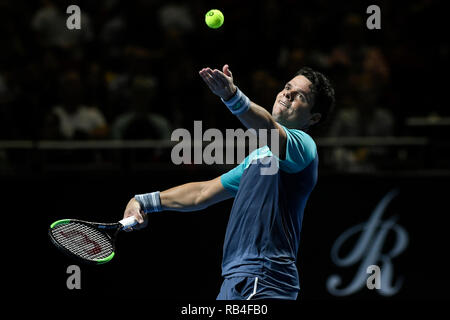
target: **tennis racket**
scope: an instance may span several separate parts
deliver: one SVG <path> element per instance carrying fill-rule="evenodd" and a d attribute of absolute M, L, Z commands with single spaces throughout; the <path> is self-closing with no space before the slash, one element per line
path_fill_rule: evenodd
<path fill-rule="evenodd" d="M 103 264 L 112 260 L 115 254 L 115 242 L 117 235 L 120 231 L 138 224 L 134 217 L 128 217 L 116 223 L 102 223 L 90 222 L 74 219 L 64 219 L 53 222 L 50 226 L 48 232 L 51 241 L 59 250 L 75 259 L 88 264 Z"/>

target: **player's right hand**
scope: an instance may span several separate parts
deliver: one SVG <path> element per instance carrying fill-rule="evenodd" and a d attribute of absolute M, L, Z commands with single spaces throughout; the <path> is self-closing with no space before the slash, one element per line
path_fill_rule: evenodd
<path fill-rule="evenodd" d="M 123 217 L 124 219 L 133 216 L 136 220 L 139 223 L 131 228 L 128 228 L 124 230 L 127 231 L 138 230 L 146 227 L 148 223 L 148 219 L 147 214 L 145 214 L 140 205 L 138 201 L 133 197 L 128 203 L 125 209 Z"/>

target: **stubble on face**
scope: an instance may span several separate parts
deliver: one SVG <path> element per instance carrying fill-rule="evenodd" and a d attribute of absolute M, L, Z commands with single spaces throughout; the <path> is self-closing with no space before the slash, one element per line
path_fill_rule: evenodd
<path fill-rule="evenodd" d="M 283 90 L 279 92 L 273 105 L 272 114 L 275 120 L 281 124 L 291 126 L 302 126 L 303 124 L 308 122 L 311 115 L 310 111 L 313 101 L 313 96 L 311 88 L 312 84 L 306 77 L 299 75 L 287 82 Z"/>

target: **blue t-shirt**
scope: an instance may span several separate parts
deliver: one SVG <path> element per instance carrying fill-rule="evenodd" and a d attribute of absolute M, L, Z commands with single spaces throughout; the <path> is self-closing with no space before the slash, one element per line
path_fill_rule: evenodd
<path fill-rule="evenodd" d="M 299 291 L 299 282 L 296 261 L 300 238 L 303 215 L 307 200 L 317 181 L 318 158 L 316 144 L 308 134 L 300 130 L 283 127 L 287 136 L 286 153 L 285 160 L 281 160 L 272 154 L 271 150 L 266 146 L 253 151 L 241 164 L 221 176 L 222 186 L 235 196 L 227 227 L 223 250 L 222 275 L 226 277 L 241 276 L 258 276 L 265 275 L 267 279 L 272 279 L 273 284 L 284 288 L 289 291 Z M 278 170 L 272 170 L 275 164 Z"/>

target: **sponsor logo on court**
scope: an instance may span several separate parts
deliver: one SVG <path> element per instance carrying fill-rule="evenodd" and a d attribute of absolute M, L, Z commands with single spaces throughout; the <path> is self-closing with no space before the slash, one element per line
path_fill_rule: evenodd
<path fill-rule="evenodd" d="M 355 293 L 362 289 L 366 286 L 370 289 L 375 289 L 380 294 L 386 296 L 392 296 L 399 292 L 403 283 L 403 277 L 396 275 L 394 280 L 395 269 L 392 260 L 403 252 L 408 245 L 409 237 L 405 229 L 397 223 L 397 216 L 393 216 L 383 221 L 382 217 L 390 202 L 397 196 L 399 190 L 392 190 L 382 198 L 372 213 L 368 221 L 354 226 L 346 230 L 338 237 L 333 245 L 331 252 L 331 258 L 334 264 L 341 268 L 348 268 L 360 264 L 352 280 L 347 284 L 343 283 L 343 277 L 338 274 L 333 274 L 327 279 L 326 286 L 329 293 L 336 296 L 347 296 Z M 386 238 L 389 234 L 393 234 L 395 239 L 393 246 L 388 251 L 384 251 Z M 350 245 L 352 249 L 345 255 L 340 255 L 342 247 Z M 352 246 L 351 242 L 357 234 L 359 236 Z"/>

